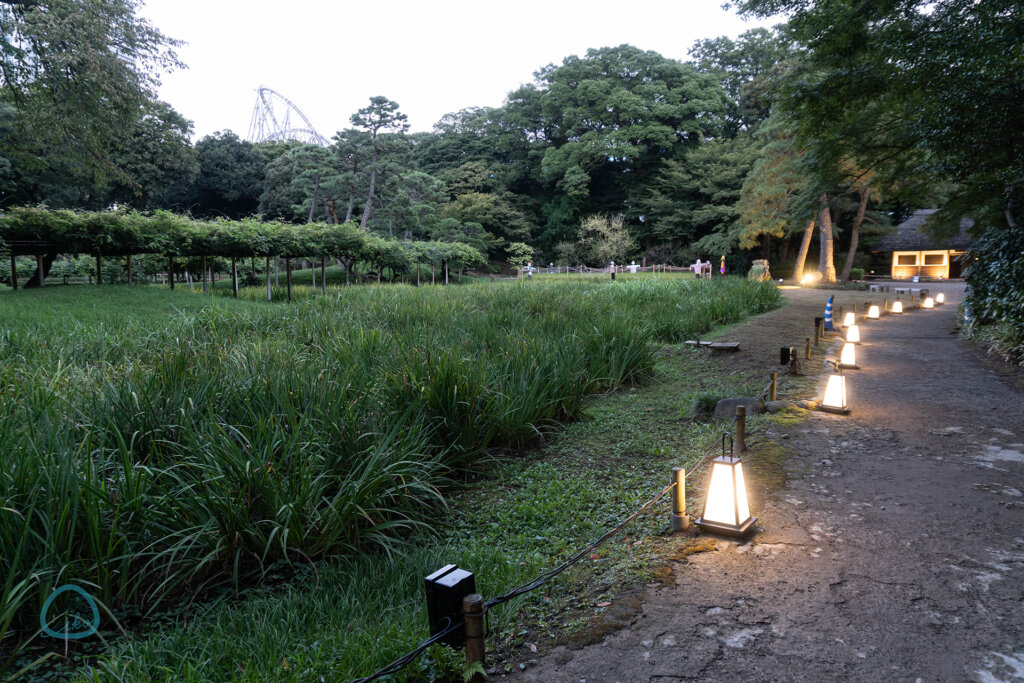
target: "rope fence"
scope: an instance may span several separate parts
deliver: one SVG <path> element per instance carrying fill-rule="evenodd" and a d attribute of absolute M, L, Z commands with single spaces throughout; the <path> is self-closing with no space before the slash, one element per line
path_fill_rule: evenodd
<path fill-rule="evenodd" d="M 677 482 L 673 481 L 644 503 L 627 517 L 556 567 L 540 574 L 530 581 L 484 603 L 484 614 L 490 609 L 534 590 L 573 566 L 635 520 L 642 514 L 660 501 L 676 487 Z M 409 664 L 428 647 L 465 625 L 467 621 L 460 621 L 449 626 L 422 642 L 413 650 L 367 677 L 356 679 L 351 683 L 366 683 L 397 672 Z M 737 412 L 725 431 L 706 448 L 695 464 L 685 472 L 684 481 L 704 466 L 719 449 L 725 449 L 725 441 L 727 437 L 732 446 L 732 435 L 742 417 L 745 423 L 745 413 Z M 772 372 L 772 378 L 760 393 L 755 400 L 762 401 L 773 394 L 777 380 L 776 374 Z M 739 426 L 739 431 L 743 431 L 743 426 Z"/>

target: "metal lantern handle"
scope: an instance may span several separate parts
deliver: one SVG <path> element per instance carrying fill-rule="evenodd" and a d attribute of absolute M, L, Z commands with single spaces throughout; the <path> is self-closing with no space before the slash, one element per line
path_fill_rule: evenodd
<path fill-rule="evenodd" d="M 733 437 L 731 432 L 724 432 L 721 441 L 722 457 L 732 457 L 734 452 Z M 729 448 L 727 455 L 726 448 L 726 438 L 728 438 Z"/>

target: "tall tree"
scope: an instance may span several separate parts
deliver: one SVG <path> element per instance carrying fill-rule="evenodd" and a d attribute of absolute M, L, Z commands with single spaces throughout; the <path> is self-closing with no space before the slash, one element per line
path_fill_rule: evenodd
<path fill-rule="evenodd" d="M 797 56 L 791 39 L 772 30 L 757 28 L 743 33 L 735 40 L 725 36 L 697 41 L 689 52 L 699 70 L 713 75 L 721 81 L 729 100 L 725 116 L 727 122 L 726 135 L 733 136 L 742 130 L 753 131 L 769 116 L 775 93 L 774 81 L 789 68 L 790 60 Z"/>
<path fill-rule="evenodd" d="M 381 133 L 389 133 L 404 134 L 409 128 L 406 115 L 398 111 L 399 104 L 383 96 L 370 97 L 370 105 L 360 110 L 350 118 L 353 125 L 364 130 L 369 135 L 371 151 L 369 169 L 370 175 L 368 195 L 360 223 L 360 229 L 366 229 L 374 199 L 381 152 Z"/>
<path fill-rule="evenodd" d="M 32 143 L 43 139 L 60 147 L 64 163 L 58 172 L 86 178 L 100 188 L 112 177 L 131 184 L 130 171 L 120 166 L 110 141 L 128 139 L 142 111 L 154 97 L 160 73 L 180 66 L 173 49 L 177 44 L 135 14 L 142 3 L 137 0 L 48 0 L 42 1 L 0 2 L 0 101 L 15 109 L 16 139 L 29 144 L 13 151 L 21 163 L 31 163 Z M 54 163 L 50 156 L 35 159 L 43 165 Z"/>
<path fill-rule="evenodd" d="M 264 158 L 253 144 L 242 140 L 230 130 L 206 136 L 196 144 L 199 172 L 194 187 L 191 209 L 196 215 L 204 217 L 223 217 L 238 219 L 257 213 L 264 178 Z"/>

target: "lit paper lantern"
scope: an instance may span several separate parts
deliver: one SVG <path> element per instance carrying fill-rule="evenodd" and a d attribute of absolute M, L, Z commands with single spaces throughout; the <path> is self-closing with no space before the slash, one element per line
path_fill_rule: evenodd
<path fill-rule="evenodd" d="M 852 312 L 847 312 L 844 316 L 843 326 L 847 327 L 855 324 L 855 314 Z"/>
<path fill-rule="evenodd" d="M 926 309 L 932 309 L 934 306 L 934 300 L 930 297 L 926 297 L 922 303 L 922 307 Z"/>
<path fill-rule="evenodd" d="M 868 311 L 867 318 L 876 320 L 880 318 L 880 309 L 878 305 L 871 305 Z"/>
<path fill-rule="evenodd" d="M 840 365 L 845 369 L 859 369 L 856 360 L 855 344 L 846 341 L 843 346 L 840 359 Z"/>
<path fill-rule="evenodd" d="M 750 516 L 749 507 L 740 458 L 721 456 L 713 461 L 708 492 L 706 496 L 701 517 L 696 522 L 703 530 L 724 535 L 740 537 L 746 536 L 752 529 L 756 519 Z"/>
<path fill-rule="evenodd" d="M 944 303 L 944 293 L 940 292 L 938 293 L 937 293 L 935 298 L 935 302 L 938 306 Z"/>
<path fill-rule="evenodd" d="M 901 301 L 897 300 L 892 305 L 891 313 L 895 314 L 899 314 L 903 313 L 903 307 Z"/>
<path fill-rule="evenodd" d="M 820 410 L 841 414 L 847 414 L 849 410 L 847 402 L 845 376 L 838 372 L 830 375 L 827 383 L 823 402 L 818 406 Z"/>
<path fill-rule="evenodd" d="M 847 328 L 846 342 L 854 344 L 860 342 L 859 326 L 855 324 L 848 327 Z"/>

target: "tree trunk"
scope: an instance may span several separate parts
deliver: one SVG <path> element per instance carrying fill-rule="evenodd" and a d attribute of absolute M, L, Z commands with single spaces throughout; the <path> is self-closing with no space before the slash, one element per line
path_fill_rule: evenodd
<path fill-rule="evenodd" d="M 315 265 L 312 265 L 310 269 L 311 269 L 312 286 L 315 292 L 316 284 L 316 270 Z"/>
<path fill-rule="evenodd" d="M 859 241 L 859 234 L 871 191 L 866 187 L 861 189 L 861 195 L 857 213 L 851 231 L 851 240 L 849 250 L 839 279 L 845 282 L 849 279 Z"/>
<path fill-rule="evenodd" d="M 237 297 L 238 291 L 237 265 L 235 256 L 231 258 L 232 278 L 233 297 Z"/>
<path fill-rule="evenodd" d="M 326 265 L 326 257 L 322 257 L 321 262 L 321 284 L 322 294 L 326 294 L 326 277 L 325 273 Z"/>
<path fill-rule="evenodd" d="M 286 274 L 287 296 L 287 300 L 290 304 L 292 296 L 292 270 L 291 259 L 287 257 L 286 262 Z"/>
<path fill-rule="evenodd" d="M 351 220 L 353 212 L 354 206 L 354 194 L 350 194 L 348 203 L 347 210 L 344 223 L 347 223 Z"/>
<path fill-rule="evenodd" d="M 794 279 L 798 282 L 803 278 L 803 271 L 811 240 L 815 226 L 816 220 L 813 216 L 809 221 L 803 236 L 796 260 L 794 270 Z"/>
<path fill-rule="evenodd" d="M 311 202 L 311 206 L 307 222 L 308 223 L 313 223 L 314 214 L 317 204 L 319 190 L 319 186 L 321 177 L 320 173 L 317 173 L 314 186 Z"/>
<path fill-rule="evenodd" d="M 127 274 L 128 284 L 131 285 L 133 284 L 132 259 L 132 257 L 130 254 L 127 258 Z"/>
<path fill-rule="evenodd" d="M 12 289 L 16 291 L 18 287 L 16 257 L 12 252 L 10 256 L 11 267 Z"/>
<path fill-rule="evenodd" d="M 279 258 L 275 256 L 274 259 L 274 270 L 275 286 L 278 287 L 280 286 L 279 277 Z"/>
<path fill-rule="evenodd" d="M 170 255 L 168 266 L 168 280 L 169 286 L 172 291 L 174 290 L 175 281 L 174 264 L 174 257 Z"/>
<path fill-rule="evenodd" d="M 374 164 L 374 168 L 371 172 L 368 196 L 361 220 L 360 225 L 360 229 L 366 229 L 372 206 L 372 202 L 375 191 L 376 169 L 377 156 L 374 151 L 372 158 L 372 163 Z"/>
<path fill-rule="evenodd" d="M 820 251 L 819 266 L 819 271 L 822 275 L 822 281 L 829 283 L 836 283 L 836 273 L 834 263 L 834 242 L 832 218 L 827 202 L 827 195 L 823 193 L 820 199 L 819 224 Z"/>
<path fill-rule="evenodd" d="M 271 275 L 270 260 L 269 255 L 266 259 L 266 278 L 267 298 L 268 302 L 272 301 Z"/>
<path fill-rule="evenodd" d="M 207 284 L 207 257 L 203 255 L 202 260 L 202 290 L 205 295 L 208 291 Z"/>
<path fill-rule="evenodd" d="M 444 284 L 447 285 L 449 284 L 449 277 L 448 260 L 443 261 L 443 265 L 445 280 Z"/>
<path fill-rule="evenodd" d="M 102 258 L 100 254 L 95 257 L 96 263 L 96 269 L 97 285 L 102 285 Z M 40 282 L 40 286 L 42 286 L 42 282 Z"/>

